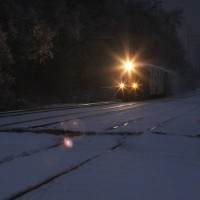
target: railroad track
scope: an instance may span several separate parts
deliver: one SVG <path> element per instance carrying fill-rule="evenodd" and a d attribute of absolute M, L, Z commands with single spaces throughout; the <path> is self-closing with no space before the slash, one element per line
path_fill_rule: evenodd
<path fill-rule="evenodd" d="M 91 108 L 91 107 L 87 110 L 79 110 L 84 108 L 73 109 L 71 113 L 59 114 L 55 114 L 49 113 L 49 116 L 44 117 L 40 117 L 36 116 L 32 118 L 24 120 L 24 119 L 20 120 L 17 118 L 13 122 L 11 117 L 8 121 L 12 121 L 12 122 L 7 123 L 7 122 L 3 123 L 2 121 L 0 124 L 0 132 L 9 131 L 21 131 L 26 129 L 30 131 L 34 129 L 42 128 L 54 125 L 58 125 L 58 124 L 67 122 L 71 120 L 88 118 L 100 116 L 105 114 L 109 114 L 117 112 L 123 112 L 132 109 L 157 103 L 160 103 L 168 101 L 172 101 L 175 99 L 167 98 L 169 99 L 150 100 L 138 102 L 124 103 L 108 105 L 101 107 L 99 107 L 100 105 Z M 67 111 L 69 110 L 64 109 Z M 25 114 L 22 115 L 25 116 Z"/>
<path fill-rule="evenodd" d="M 106 128 L 105 131 L 102 131 L 101 135 L 112 134 L 116 134 L 121 135 L 121 139 L 119 142 L 112 146 L 98 153 L 93 156 L 89 157 L 86 159 L 82 161 L 77 164 L 67 168 L 62 171 L 51 176 L 30 187 L 20 191 L 8 197 L 7 199 L 16 199 L 22 197 L 27 194 L 41 187 L 42 186 L 47 184 L 54 180 L 75 170 L 78 170 L 79 168 L 87 163 L 107 154 L 108 153 L 118 148 L 125 142 L 127 134 L 128 135 L 138 135 L 143 133 L 116 133 L 108 132 L 106 131 L 111 131 L 119 128 L 124 126 L 128 126 L 130 124 L 135 122 L 135 121 L 143 119 L 143 117 L 139 117 L 115 124 L 112 126 Z M 196 109 L 196 107 L 192 109 L 190 109 L 190 110 L 170 118 L 154 126 L 149 129 L 152 133 L 156 133 L 155 129 L 183 115 Z M 30 156 L 34 154 L 39 152 L 35 151 L 36 152 L 30 152 L 30 154 L 24 155 L 21 156 L 23 157 Z M 50 147 L 51 148 L 55 148 L 59 147 L 62 143 L 59 143 L 54 146 Z M 106 114 L 104 113 L 95 113 L 97 114 L 91 116 L 96 116 L 102 114 Z M 40 149 L 40 152 L 48 150 L 48 149 L 43 148 L 45 149 Z M 96 133 L 88 133 L 89 134 L 88 135 L 93 134 L 98 134 Z M 120 112 L 118 111 L 115 110 L 111 112 Z M 157 101 L 155 102 L 151 102 L 154 103 L 158 103 Z M 89 116 L 82 116 L 85 117 L 91 117 Z M 85 136 L 85 134 L 87 135 L 87 133 L 84 133 Z M 148 104 L 144 104 L 146 105 L 150 105 Z M 109 113 L 111 113 L 110 112 L 106 111 Z M 141 105 L 139 106 L 145 106 Z M 131 108 L 126 108 L 129 109 Z"/>
<path fill-rule="evenodd" d="M 141 120 L 146 117 L 145 116 L 141 117 L 136 117 L 132 119 L 120 122 L 108 127 L 101 131 L 101 133 L 89 132 L 78 132 L 70 131 L 66 133 L 65 131 L 60 131 L 56 130 L 56 134 L 60 133 L 66 136 L 75 137 L 86 135 L 97 135 L 95 134 L 102 135 L 110 135 L 108 134 L 115 135 L 138 135 L 143 133 L 141 132 L 126 132 L 124 133 L 112 132 L 112 130 L 116 130 L 120 128 L 125 127 L 133 123 L 139 121 L 137 120 Z M 61 141 L 61 142 L 47 146 L 47 147 L 37 149 L 29 151 L 30 152 L 24 152 L 18 155 L 10 157 L 6 157 L 0 160 L 0 164 L 4 163 L 9 162 L 17 158 L 22 157 L 30 156 L 36 153 L 40 153 L 39 152 L 48 150 L 48 149 L 57 147 L 63 144 L 63 141 Z M 180 117 L 184 114 L 186 114 L 192 111 L 193 110 L 195 110 L 200 107 L 198 107 L 193 108 L 193 109 L 177 115 L 162 122 L 148 129 L 150 131 L 153 133 L 157 133 L 155 129 L 169 122 Z M 11 130 L 15 132 L 20 131 L 27 131 L 39 133 L 52 133 L 52 130 L 45 129 L 40 130 L 20 129 L 13 129 Z M 48 125 L 50 124 L 46 124 L 44 125 Z M 99 114 L 100 113 L 96 114 L 99 115 Z"/>
<path fill-rule="evenodd" d="M 132 122 L 142 119 L 140 118 L 134 118 L 134 119 L 127 121 L 121 122 L 117 124 L 114 124 L 110 127 L 105 128 L 101 133 L 89 132 L 74 132 L 72 131 L 67 133 L 63 131 L 64 132 L 59 132 L 62 133 L 64 137 L 65 136 L 75 137 L 91 135 L 123 135 L 121 136 L 128 135 L 139 135 L 143 133 L 141 132 L 136 132 L 128 133 L 130 132 L 122 133 L 114 132 L 116 133 L 110 132 L 108 132 L 106 131 L 115 130 L 121 127 L 126 126 L 130 123 L 134 123 Z M 64 144 L 62 139 L 61 141 L 50 145 L 44 146 L 46 147 L 41 147 L 37 149 L 29 150 L 31 151 L 26 151 L 14 156 L 7 156 L 4 158 L 0 159 L 0 165 L 5 163 L 10 162 L 18 158 L 21 158 L 31 156 L 37 153 L 38 153 L 49 150 L 49 149 L 56 148 Z M 45 133 L 44 132 L 44 130 L 40 132 Z M 41 131 L 37 131 L 39 132 Z"/>
<path fill-rule="evenodd" d="M 77 170 L 82 166 L 88 163 L 113 151 L 121 146 L 126 140 L 126 136 L 131 134 L 121 133 L 115 133 L 119 135 L 121 134 L 121 138 L 119 141 L 119 142 L 112 146 L 84 160 L 71 167 L 69 167 L 60 172 L 54 174 L 36 184 L 32 185 L 32 186 L 18 192 L 8 197 L 7 199 L 12 200 L 17 199 L 21 197 L 25 197 L 25 195 L 26 195 L 49 183 L 50 183 L 54 180 L 65 175 L 66 175 L 71 172 Z M 134 122 L 135 121 L 142 119 L 143 118 L 136 118 L 130 120 L 119 123 L 105 129 L 105 131 L 110 130 L 108 131 L 113 130 L 123 126 L 127 126 L 129 124 Z M 169 122 L 170 121 L 175 119 L 183 115 L 183 113 L 180 114 L 175 116 L 162 122 L 157 125 L 150 128 L 149 129 L 153 134 L 154 132 L 153 131 L 158 127 Z M 184 112 L 184 114 L 186 114 L 198 108 L 196 108 L 196 107 L 192 109 L 191 109 L 188 111 Z M 143 133 L 141 133 L 132 133 L 132 135 L 139 135 Z M 106 132 L 102 132 L 102 134 L 106 134 Z M 112 134 L 112 131 L 111 133 L 107 133 L 108 134 Z M 55 146 L 55 148 L 57 147 L 59 146 Z"/>
<path fill-rule="evenodd" d="M 68 105 L 70 104 L 65 104 L 61 106 L 47 107 L 32 109 L 20 110 L 16 110 L 10 111 L 0 112 L 0 118 L 16 116 L 24 115 L 25 114 L 42 113 L 43 113 L 51 111 L 58 111 L 62 110 L 78 108 L 89 107 L 100 106 L 105 105 L 116 104 L 120 102 L 116 101 L 110 101 L 108 102 L 104 102 L 90 103 L 80 104 L 76 104 Z"/>
<path fill-rule="evenodd" d="M 106 105 L 115 104 L 119 104 L 119 101 L 108 101 L 106 102 L 100 102 L 92 103 L 74 104 L 65 104 L 60 106 L 44 107 L 43 107 L 32 109 L 19 110 L 5 111 L 0 112 L 0 119 L 2 118 L 9 117 L 18 116 L 26 114 L 43 113 L 53 111 L 58 111 L 70 109 L 81 108 L 90 107 Z M 175 98 L 188 98 L 194 96 L 200 95 L 200 93 L 198 94 L 191 94 L 182 96 L 172 97 L 172 99 Z M 150 100 L 145 100 L 148 101 L 152 101 Z"/>
<path fill-rule="evenodd" d="M 51 125 L 60 123 L 75 119 L 81 119 L 91 117 L 95 117 L 101 115 L 107 114 L 115 112 L 126 111 L 126 110 L 139 107 L 144 106 L 147 104 L 145 103 L 131 103 L 127 104 L 122 104 L 109 107 L 97 108 L 85 111 L 86 110 L 80 110 L 75 112 L 64 114 L 51 115 L 51 116 L 36 118 L 37 119 L 19 120 L 7 123 L 2 123 L 0 126 L 0 131 L 7 131 L 17 127 L 17 126 L 18 125 L 22 124 L 22 125 L 23 126 L 18 126 L 19 129 L 19 127 L 23 128 L 25 127 L 23 125 L 27 124 L 29 125 L 24 128 L 26 128 L 31 129 L 45 127 Z M 32 125 L 30 126 L 30 125 L 32 122 L 36 125 Z M 49 120 L 49 122 L 46 121 Z M 62 117 L 62 121 L 61 119 Z"/>
<path fill-rule="evenodd" d="M 94 135 L 98 133 L 92 132 L 85 132 L 71 131 L 67 132 L 64 130 L 56 130 L 54 133 L 54 130 L 50 129 L 37 129 L 39 128 L 48 126 L 54 124 L 59 123 L 61 123 L 57 121 L 52 123 L 48 123 L 38 126 L 34 126 L 26 128 L 21 128 L 15 129 L 17 128 L 2 130 L 0 131 L 20 132 L 25 132 L 27 131 L 37 133 L 53 133 L 67 135 L 71 137 L 77 136 L 88 135 Z M 59 143 L 50 145 L 43 148 L 32 150 L 28 152 L 24 152 L 18 155 L 10 157 L 6 157 L 0 160 L 0 164 L 6 163 L 11 161 L 17 158 L 22 157 L 29 156 L 36 153 L 47 150 L 50 148 L 54 148 L 62 144 L 62 142 Z M 143 117 L 137 117 L 129 120 L 123 121 L 108 127 L 103 130 L 102 130 L 100 134 L 110 134 L 114 135 L 115 134 L 119 135 L 121 134 L 120 133 L 112 132 L 112 130 L 114 130 L 127 126 L 132 123 L 139 121 L 137 120 L 142 120 L 145 116 Z M 160 123 L 155 126 L 150 128 L 149 130 L 153 133 L 161 134 L 162 133 L 157 133 L 156 129 L 173 120 L 183 115 L 183 113 L 180 114 L 161 123 Z M 90 116 L 86 115 L 81 117 L 84 118 L 102 115 L 107 114 L 113 112 L 117 112 L 126 110 L 131 108 L 125 108 L 120 110 L 108 111 L 94 114 L 94 113 Z M 127 131 L 127 133 L 123 133 L 120 135 L 134 135 L 141 134 L 141 132 L 128 133 Z M 135 108 L 139 107 L 144 106 L 146 105 L 141 104 L 134 107 Z M 197 110 L 196 106 L 195 108 L 191 110 L 184 113 L 185 114 L 193 110 Z M 69 119 L 65 121 L 68 121 L 73 119 Z M 95 110 L 93 110 L 89 112 L 93 112 Z M 88 112 L 84 112 L 82 113 L 86 113 Z M 18 123 L 22 123 L 24 122 L 20 122 Z M 15 124 L 17 123 L 12 123 Z"/>

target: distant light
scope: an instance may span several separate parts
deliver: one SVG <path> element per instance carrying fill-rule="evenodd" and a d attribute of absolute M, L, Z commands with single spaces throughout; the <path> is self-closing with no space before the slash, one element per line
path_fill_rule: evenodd
<path fill-rule="evenodd" d="M 66 137 L 65 139 L 64 137 L 64 146 L 67 148 L 73 148 L 73 142 L 70 138 Z"/>

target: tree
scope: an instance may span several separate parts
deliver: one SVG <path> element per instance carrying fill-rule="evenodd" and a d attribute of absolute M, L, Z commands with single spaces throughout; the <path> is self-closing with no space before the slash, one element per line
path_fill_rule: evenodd
<path fill-rule="evenodd" d="M 7 40 L 6 35 L 3 31 L 0 30 L 0 71 L 0 110 L 4 108 L 9 108 L 13 103 L 13 96 L 14 98 L 13 88 L 15 84 L 15 80 L 13 76 L 12 75 L 11 69 L 9 66 L 9 64 L 13 63 L 13 59 L 11 54 L 10 49 L 7 44 Z"/>
<path fill-rule="evenodd" d="M 14 85 L 17 98 L 25 98 L 32 102 L 40 102 L 70 101 L 67 99 L 74 99 L 75 93 L 82 95 L 85 91 L 90 91 L 90 93 L 95 93 L 102 87 L 111 85 L 112 67 L 116 65 L 118 61 L 116 55 L 126 58 L 127 51 L 130 57 L 137 55 L 137 61 L 163 66 L 183 74 L 191 71 L 185 58 L 185 52 L 177 34 L 177 28 L 181 25 L 182 19 L 182 12 L 179 8 L 169 11 L 165 11 L 162 5 L 162 1 L 156 0 L 75 0 L 0 0 L 1 5 L 0 10 L 0 43 L 1 47 L 0 54 L 0 62 L 1 74 L 12 83 L 7 89 L 9 92 Z M 10 79 L 7 75 L 13 78 Z"/>

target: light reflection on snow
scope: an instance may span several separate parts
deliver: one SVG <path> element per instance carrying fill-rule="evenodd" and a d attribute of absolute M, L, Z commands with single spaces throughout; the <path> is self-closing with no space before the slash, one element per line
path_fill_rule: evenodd
<path fill-rule="evenodd" d="M 84 122 L 78 119 L 72 119 L 74 120 L 65 121 L 61 121 L 60 124 L 63 130 L 66 132 L 72 131 L 76 132 L 80 132 L 84 133 L 85 131 L 85 126 Z"/>

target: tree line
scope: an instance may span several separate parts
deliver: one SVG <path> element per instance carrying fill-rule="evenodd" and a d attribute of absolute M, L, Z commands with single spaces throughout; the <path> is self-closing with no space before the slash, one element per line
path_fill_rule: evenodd
<path fill-rule="evenodd" d="M 192 68 L 185 58 L 185 52 L 177 34 L 178 27 L 181 26 L 183 19 L 182 10 L 177 8 L 167 12 L 162 5 L 162 1 L 156 0 L 131 0 L 127 1 L 119 0 L 29 0 L 0 0 L 0 109 L 8 109 L 21 106 L 28 104 L 40 104 L 70 102 L 80 102 L 88 99 L 92 101 L 99 100 L 104 97 L 101 88 L 105 88 L 111 84 L 112 77 L 112 67 L 116 65 L 117 61 L 115 55 L 119 55 L 123 56 L 125 51 L 129 51 L 130 55 L 138 55 L 138 59 L 144 62 L 161 66 L 175 71 L 179 73 L 184 81 L 183 87 L 187 88 L 193 84 L 192 79 Z"/>

